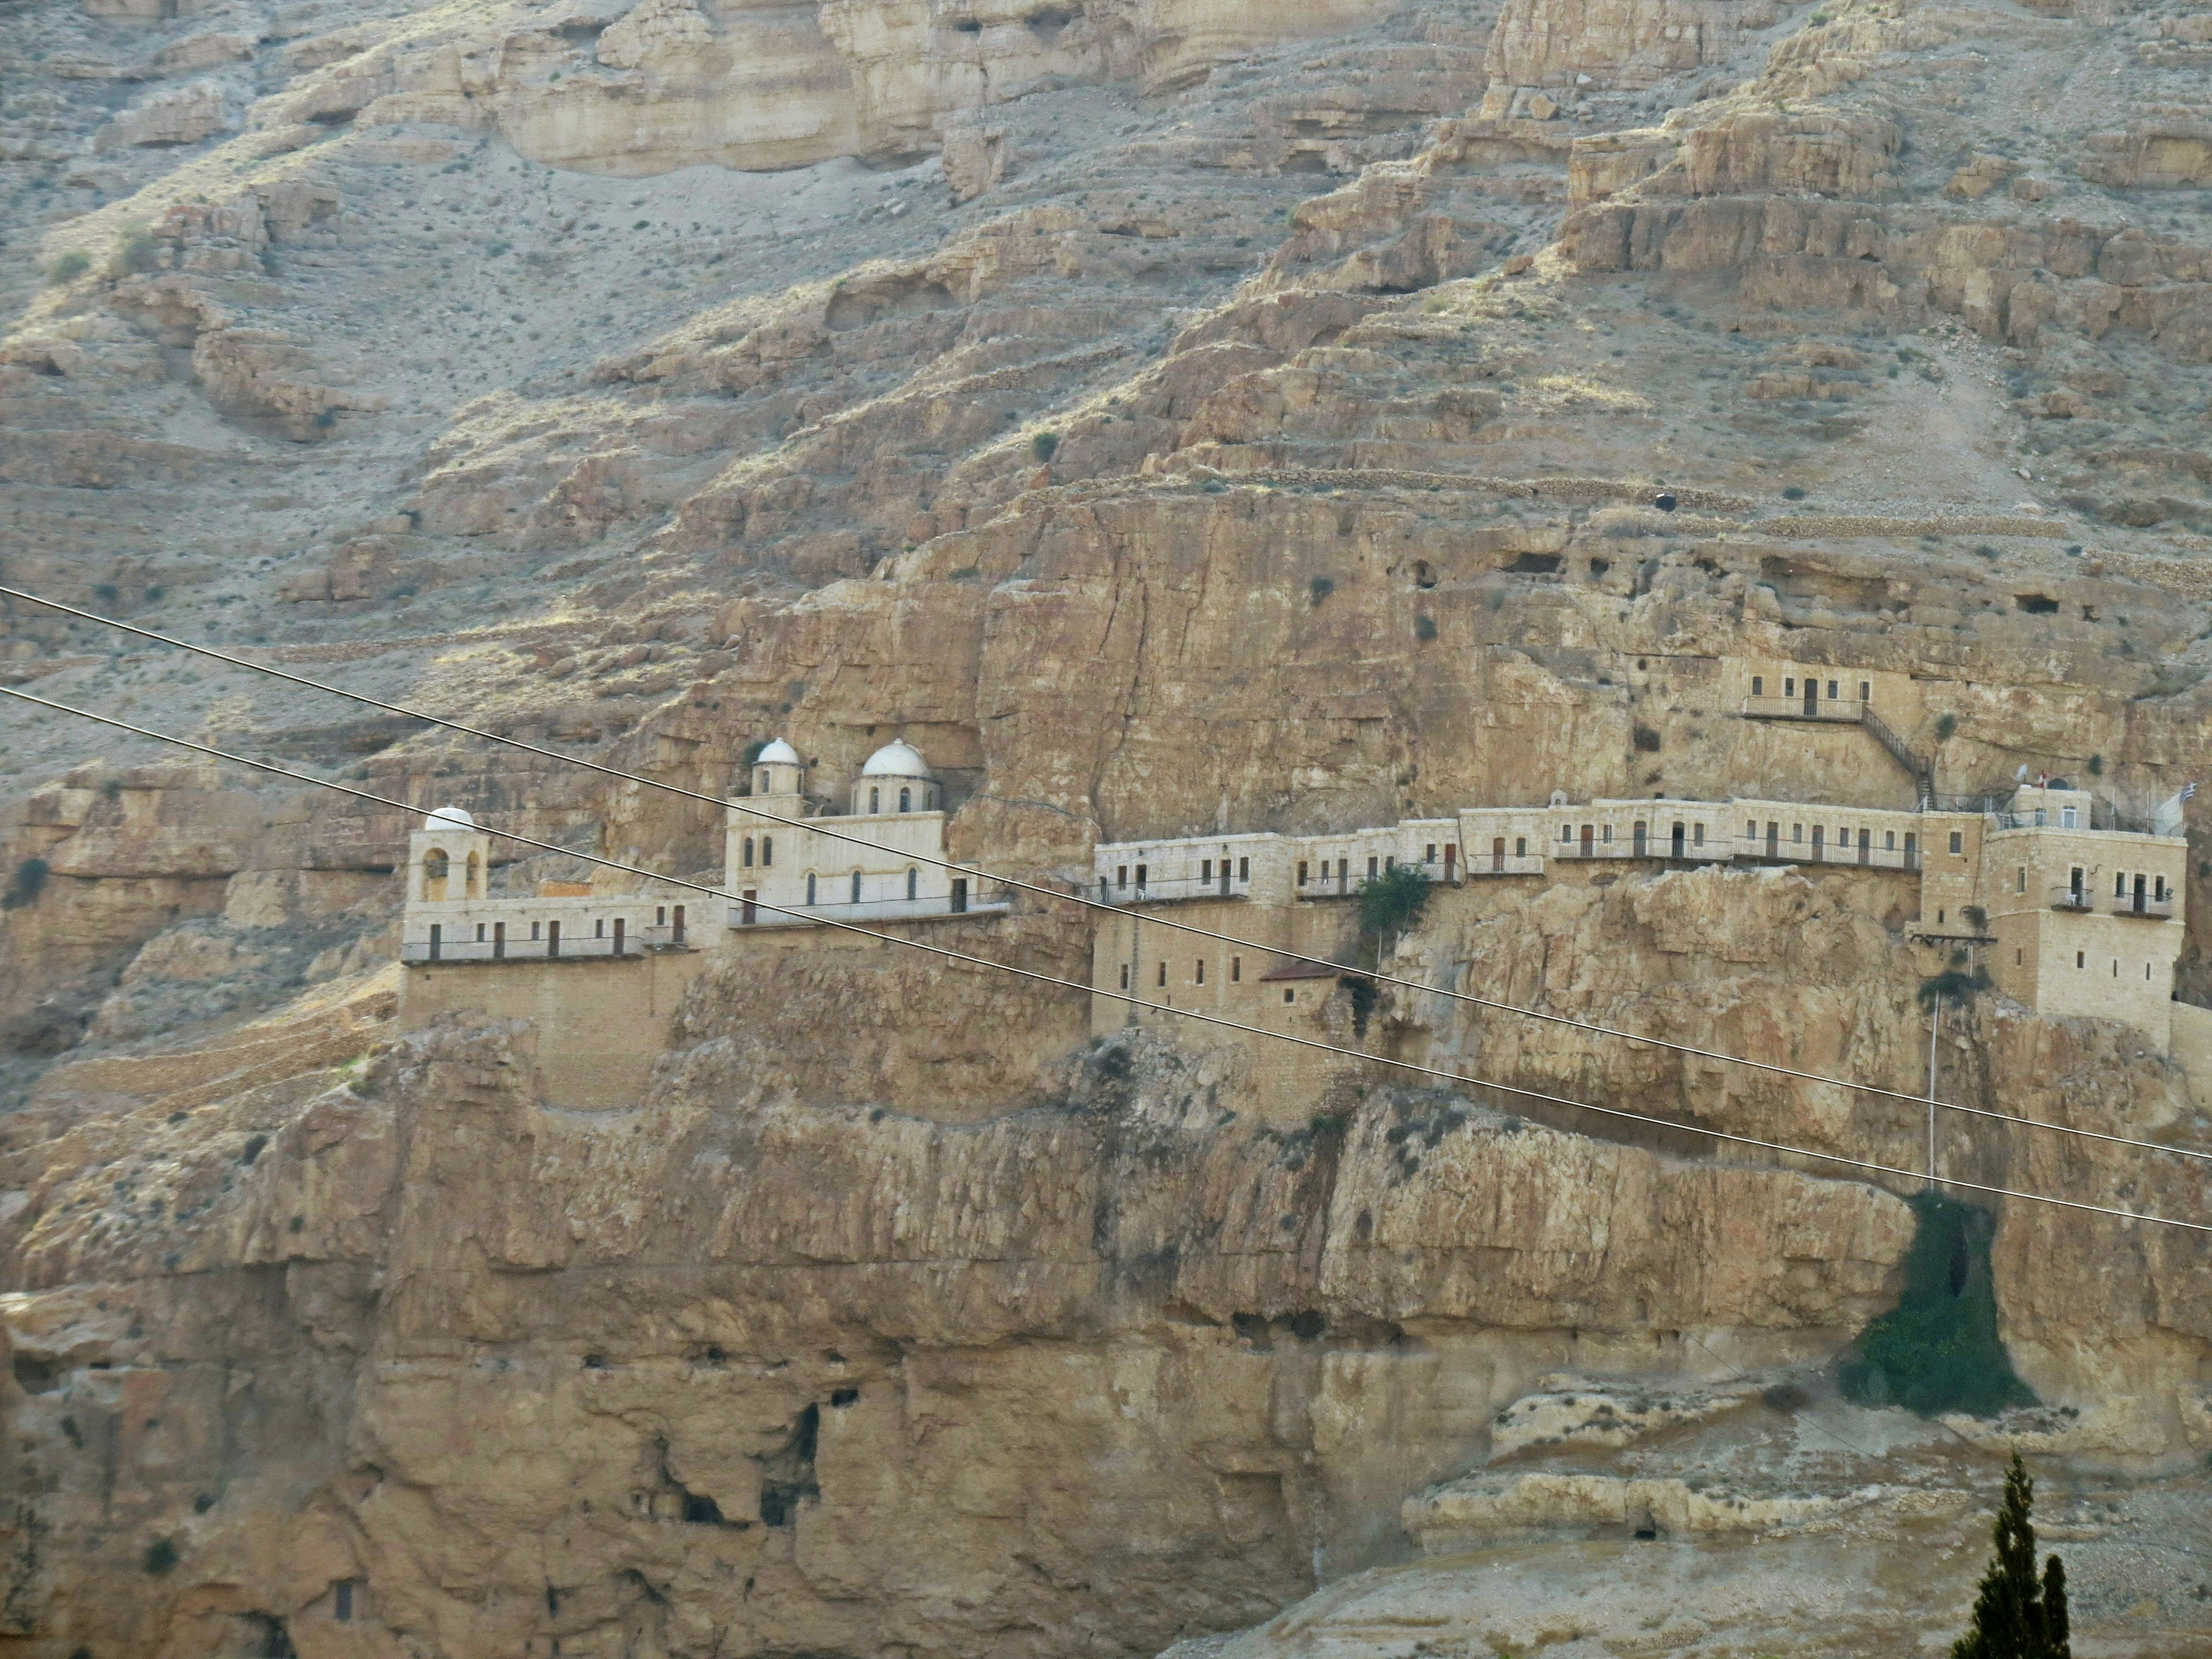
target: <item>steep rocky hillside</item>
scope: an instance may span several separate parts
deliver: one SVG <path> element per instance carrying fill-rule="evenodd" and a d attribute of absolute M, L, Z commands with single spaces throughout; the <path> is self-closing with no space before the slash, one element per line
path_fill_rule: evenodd
<path fill-rule="evenodd" d="M 1656 793 L 1909 805 L 1912 783 L 1863 732 L 1808 733 L 1736 719 L 1720 665 L 1747 656 L 1910 677 L 1910 743 L 1948 796 L 2060 773 L 2136 815 L 2212 769 L 2212 18 L 2179 3 L 1628 0 L 820 0 L 812 3 L 11 0 L 0 16 L 0 581 L 720 797 L 769 735 L 840 775 L 892 733 L 923 745 L 951 788 L 958 857 L 1073 884 L 1103 838 L 1352 827 L 1470 805 Z M 1836 1396 L 1837 1354 L 1899 1295 L 1915 1222 L 1905 1185 L 1347 1064 L 1286 1120 L 1232 1044 L 1148 1031 L 1090 1042 L 1086 1000 L 945 959 L 826 947 L 794 973 L 738 957 L 698 981 L 648 1091 L 624 1111 L 547 1109 L 507 1026 L 397 1027 L 393 925 L 408 819 L 8 702 L 0 726 L 0 1654 L 905 1656 L 1859 1653 L 1948 1639 L 1970 1596 L 2003 1448 L 2033 1451 L 2078 1583 L 2085 1652 L 2212 1653 L 2212 1285 L 2203 1236 L 1997 1200 L 1987 1281 L 2033 1411 L 1936 1425 Z M 1393 959 L 1408 977 L 1911 1091 L 1930 1063 L 1904 879 L 1706 869 L 1445 893 Z M 720 867 L 716 812 L 8 603 L 0 661 L 8 684 L 672 874 Z M 1917 1168 L 1916 1107 L 1386 992 L 1371 1045 L 1395 1057 L 1796 1146 Z M 2212 1081 L 2109 1023 L 2047 1020 L 1989 995 L 1936 1045 L 1945 1091 L 1995 1110 L 2212 1150 Z M 2212 1224 L 2197 1164 L 2114 1145 L 1952 1122 L 1953 1175 Z M 1091 922 L 1077 906 L 1031 900 L 959 948 L 1080 980 Z M 2191 806 L 2183 999 L 2212 1006 L 2206 795 Z M 501 879 L 589 875 L 544 854 Z"/>

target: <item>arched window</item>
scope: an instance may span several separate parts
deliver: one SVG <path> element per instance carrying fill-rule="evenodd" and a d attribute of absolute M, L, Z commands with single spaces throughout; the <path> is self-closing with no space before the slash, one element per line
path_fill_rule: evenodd
<path fill-rule="evenodd" d="M 769 774 L 766 768 L 759 769 L 757 788 L 761 793 L 767 793 L 769 790 Z"/>
<path fill-rule="evenodd" d="M 902 813 L 911 811 L 911 787 L 902 787 L 899 793 L 898 810 Z"/>
<path fill-rule="evenodd" d="M 869 811 L 872 815 L 880 813 L 880 788 L 876 787 L 871 787 L 869 793 Z"/>
<path fill-rule="evenodd" d="M 748 836 L 744 839 L 742 848 L 741 862 L 742 867 L 752 868 L 755 860 L 755 843 L 752 837 Z"/>
<path fill-rule="evenodd" d="M 467 858 L 465 896 L 481 897 L 483 891 L 483 874 L 482 860 L 477 853 L 471 851 Z"/>
<path fill-rule="evenodd" d="M 762 836 L 760 846 L 760 864 L 764 867 L 773 865 L 773 839 L 769 836 Z"/>
<path fill-rule="evenodd" d="M 861 887 L 862 880 L 861 872 L 856 869 L 850 873 L 850 902 L 856 905 L 861 902 Z"/>
<path fill-rule="evenodd" d="M 805 904 L 810 907 L 813 906 L 817 902 L 817 878 L 816 873 L 809 872 L 805 878 Z"/>
<path fill-rule="evenodd" d="M 918 896 L 918 870 L 910 867 L 906 875 L 906 896 L 908 901 L 915 901 Z"/>
<path fill-rule="evenodd" d="M 442 849 L 434 848 L 426 853 L 422 863 L 423 890 L 425 899 L 432 902 L 443 901 L 447 896 L 447 887 L 449 868 L 449 857 Z"/>

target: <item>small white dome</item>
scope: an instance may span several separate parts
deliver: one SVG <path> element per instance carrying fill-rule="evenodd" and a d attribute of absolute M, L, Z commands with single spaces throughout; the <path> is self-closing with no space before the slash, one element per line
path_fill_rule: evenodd
<path fill-rule="evenodd" d="M 894 741 L 878 750 L 868 758 L 862 769 L 862 776 L 890 776 L 927 779 L 934 776 L 918 751 L 902 741 Z"/>
<path fill-rule="evenodd" d="M 471 828 L 475 827 L 473 817 L 465 811 L 455 806 L 447 805 L 433 811 L 428 817 L 424 828 L 434 830 L 447 824 Z"/>
<path fill-rule="evenodd" d="M 775 764 L 798 765 L 801 763 L 800 758 L 793 748 L 785 740 L 780 738 L 769 741 L 759 752 L 755 760 L 756 765 Z"/>

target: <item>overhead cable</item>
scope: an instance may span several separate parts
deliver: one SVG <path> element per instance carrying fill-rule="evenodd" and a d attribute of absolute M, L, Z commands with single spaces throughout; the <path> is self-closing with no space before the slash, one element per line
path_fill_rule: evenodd
<path fill-rule="evenodd" d="M 879 845 L 861 836 L 829 827 L 830 819 L 793 819 L 750 805 L 744 799 L 721 799 L 335 685 L 0 584 L 0 597 L 21 599 L 164 645 L 483 740 L 725 810 L 740 811 L 762 821 L 874 849 Z M 2212 1153 L 1963 1104 L 1705 1048 L 1376 971 L 1364 973 L 1375 982 L 1696 1058 L 2034 1129 L 2211 1162 Z M 964 866 L 915 851 L 910 860 L 987 878 L 1016 890 L 1113 914 L 1137 915 L 1128 908 L 1070 890 Z M 1238 948 L 1273 952 L 1295 961 L 1328 968 L 1341 964 L 1146 912 L 1140 921 Z"/>
<path fill-rule="evenodd" d="M 759 909 L 1040 983 L 1239 1032 L 1469 1088 L 1483 1089 L 1540 1103 L 1865 1171 L 1924 1182 L 1930 1174 L 1595 1103 L 1349 1048 L 1288 1032 L 1278 1032 L 1198 1011 L 1099 991 L 1091 985 L 807 912 L 755 902 Z M 100 714 L 43 698 L 12 687 L 0 686 L 0 692 L 20 701 L 261 772 L 327 789 L 407 814 L 420 811 L 418 806 Z M 1940 1185 L 2211 1235 L 2212 1224 L 2201 1224 L 1937 1175 Z M 555 853 L 732 903 L 733 895 L 704 884 L 664 875 L 601 855 L 581 853 L 513 832 L 477 825 L 479 830 L 539 851 Z"/>

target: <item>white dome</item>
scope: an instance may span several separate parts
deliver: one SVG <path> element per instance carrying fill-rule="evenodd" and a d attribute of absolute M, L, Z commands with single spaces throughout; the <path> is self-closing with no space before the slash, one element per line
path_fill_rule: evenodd
<path fill-rule="evenodd" d="M 447 805 L 433 811 L 427 817 L 425 829 L 434 830 L 447 824 L 471 828 L 475 827 L 473 817 L 465 811 L 455 806 Z"/>
<path fill-rule="evenodd" d="M 894 741 L 878 750 L 868 758 L 862 769 L 862 776 L 890 776 L 927 779 L 934 776 L 918 751 L 902 741 Z"/>
<path fill-rule="evenodd" d="M 755 760 L 757 765 L 776 764 L 797 765 L 801 763 L 799 756 L 787 741 L 779 738 L 769 742 L 759 752 Z"/>

